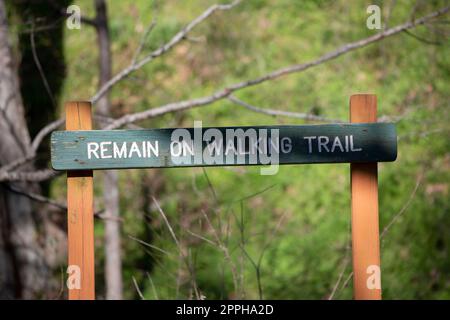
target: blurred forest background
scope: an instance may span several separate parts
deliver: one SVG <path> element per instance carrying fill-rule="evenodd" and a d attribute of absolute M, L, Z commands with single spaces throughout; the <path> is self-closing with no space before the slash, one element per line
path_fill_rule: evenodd
<path fill-rule="evenodd" d="M 348 299 L 352 297 L 349 164 L 325 165 L 282 166 L 276 176 L 260 176 L 259 167 L 186 168 L 94 172 L 95 197 L 96 291 L 97 299 L 173 299 L 177 298 L 208 299 Z M 379 164 L 380 218 L 383 299 L 450 299 L 450 155 L 449 110 L 450 74 L 449 11 L 444 15 L 311 68 L 234 92 L 231 96 L 185 111 L 169 112 L 130 125 L 148 128 L 191 127 L 194 120 L 202 120 L 204 126 L 293 124 L 348 121 L 349 96 L 358 92 L 378 95 L 378 118 L 397 122 L 399 150 L 396 162 Z M 16 70 L 9 74 L 2 68 L 0 103 L 4 104 L 8 78 L 12 80 L 16 71 L 21 95 L 17 99 L 11 114 L 2 105 L 0 150 L 0 298 L 65 299 L 66 295 L 66 178 L 49 171 L 49 137 L 31 143 L 46 125 L 64 116 L 64 101 L 90 100 L 111 77 L 162 46 L 215 2 L 210 0 L 188 1 L 131 1 L 101 0 L 59 1 L 1 0 L 0 60 L 7 60 L 5 29 Z M 101 128 L 120 116 L 163 106 L 168 103 L 204 97 L 233 84 L 259 77 L 283 67 L 312 61 L 342 46 L 434 12 L 449 5 L 449 0 L 332 1 L 246 0 L 230 8 L 216 9 L 172 46 L 115 84 L 105 96 L 94 98 L 96 127 Z M 66 28 L 66 8 L 71 4 L 79 5 L 83 19 L 80 30 Z M 367 5 L 380 5 L 382 30 L 370 30 L 366 27 Z M 9 132 L 5 125 L 8 115 L 13 121 L 11 132 L 17 129 L 23 147 L 5 142 Z M 27 161 L 6 167 L 26 154 Z M 277 115 L 277 110 L 292 112 Z M 50 129 L 61 127 L 62 121 Z"/>

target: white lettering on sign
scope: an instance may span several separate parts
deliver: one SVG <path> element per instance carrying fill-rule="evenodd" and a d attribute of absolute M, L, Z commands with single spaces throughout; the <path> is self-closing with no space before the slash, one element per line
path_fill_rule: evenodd
<path fill-rule="evenodd" d="M 114 158 L 126 158 L 127 156 L 127 152 L 126 143 L 123 143 L 121 147 L 119 148 L 118 144 L 114 144 L 113 147 L 113 152 Z"/>
<path fill-rule="evenodd" d="M 193 162 L 192 158 L 199 163 L 214 164 L 234 163 L 239 164 L 257 164 L 259 159 L 260 163 L 265 164 L 273 164 L 278 162 L 280 147 L 280 142 L 278 129 L 271 130 L 269 135 L 267 129 L 259 129 L 258 131 L 252 128 L 246 129 L 226 129 L 224 135 L 220 130 L 213 128 L 209 128 L 202 133 L 197 124 L 193 140 L 188 129 L 178 129 L 174 130 L 171 137 L 170 150 L 172 157 L 172 161 L 177 164 L 189 164 Z M 292 151 L 292 140 L 288 137 L 284 137 L 281 141 L 281 152 L 288 153 Z M 203 148 L 201 148 L 204 141 L 207 145 Z"/>
<path fill-rule="evenodd" d="M 104 169 L 200 166 L 260 165 L 261 174 L 268 175 L 276 173 L 280 164 L 377 162 L 394 161 L 397 155 L 397 140 L 394 123 L 339 124 L 296 126 L 212 127 L 202 128 L 202 121 L 195 121 L 193 128 L 175 128 L 140 130 L 124 130 L 59 131 L 53 132 L 51 140 L 52 165 L 55 170 L 81 170 Z"/>
<path fill-rule="evenodd" d="M 107 159 L 108 158 L 112 158 L 112 155 L 109 155 L 107 154 L 108 150 L 107 146 L 112 144 L 112 142 L 101 142 L 100 145 L 100 152 L 101 158 Z"/>
<path fill-rule="evenodd" d="M 288 137 L 283 137 L 281 140 L 281 149 L 283 153 L 290 153 L 292 150 L 292 142 L 290 138 Z"/>
<path fill-rule="evenodd" d="M 171 135 L 170 152 L 172 162 L 177 165 L 201 164 L 212 165 L 235 164 L 257 164 L 270 165 L 270 168 L 265 168 L 261 169 L 262 174 L 274 174 L 278 170 L 280 150 L 283 153 L 288 153 L 292 151 L 292 142 L 290 137 L 284 137 L 280 142 L 279 133 L 279 129 L 267 129 L 263 128 L 259 129 L 249 128 L 228 128 L 223 132 L 215 128 L 210 128 L 202 131 L 202 121 L 195 121 L 193 138 L 189 129 L 175 129 Z"/>
<path fill-rule="evenodd" d="M 344 138 L 344 142 L 342 142 L 340 137 L 338 136 L 331 138 L 328 136 L 306 136 L 302 138 L 308 141 L 308 153 L 310 154 L 316 152 L 322 153 L 323 152 L 329 153 L 340 152 L 344 153 L 353 152 L 361 152 L 363 148 L 354 146 L 353 135 L 345 135 Z"/>
<path fill-rule="evenodd" d="M 272 164 L 277 163 L 280 152 L 285 154 L 291 152 L 293 147 L 291 138 L 287 137 L 279 138 L 279 130 L 270 130 L 270 137 L 267 129 L 261 129 L 257 131 L 253 129 L 227 129 L 224 137 L 221 131 L 217 129 L 209 128 L 203 134 L 202 140 L 207 143 L 205 148 L 200 151 L 200 160 L 208 164 L 219 164 L 230 163 L 245 164 L 247 158 L 247 163 L 255 165 L 258 161 L 262 164 Z M 90 142 L 86 143 L 88 159 L 118 159 L 159 157 L 159 141 L 141 141 L 121 142 L 103 141 L 101 142 Z M 307 141 L 307 153 L 339 153 L 362 152 L 363 148 L 355 146 L 353 134 L 343 136 L 304 136 L 303 139 Z M 192 163 L 192 158 L 198 154 L 196 140 L 191 138 L 188 129 L 176 129 L 172 135 L 172 140 L 170 144 L 170 153 L 178 164 Z"/>
<path fill-rule="evenodd" d="M 99 143 L 97 142 L 91 142 L 87 143 L 87 153 L 88 159 L 123 159 L 136 157 L 141 158 L 159 157 L 159 146 L 158 141 L 148 141 L 134 142 L 118 142 L 104 141 Z"/>

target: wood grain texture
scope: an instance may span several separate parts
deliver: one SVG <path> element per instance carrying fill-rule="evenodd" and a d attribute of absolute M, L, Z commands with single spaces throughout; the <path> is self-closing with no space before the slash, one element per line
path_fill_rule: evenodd
<path fill-rule="evenodd" d="M 104 130 L 82 131 L 56 131 L 52 133 L 51 144 L 53 169 L 60 170 L 106 169 L 159 167 L 175 167 L 262 164 L 258 155 L 251 161 L 249 155 L 239 161 L 237 157 L 225 157 L 218 163 L 212 163 L 201 160 L 196 163 L 194 155 L 181 164 L 170 152 L 171 136 L 176 129 L 152 129 L 150 130 Z M 371 124 L 340 124 L 289 126 L 231 127 L 213 128 L 203 128 L 202 135 L 212 129 L 220 133 L 223 138 L 221 144 L 222 150 L 226 150 L 229 142 L 226 138 L 228 130 L 247 132 L 255 132 L 257 138 L 253 140 L 261 139 L 261 132 L 278 130 L 280 147 L 288 138 L 292 147 L 288 149 L 279 148 L 278 164 L 327 163 L 362 162 L 375 161 L 379 162 L 395 160 L 397 153 L 397 141 L 395 125 L 391 123 L 375 123 Z M 141 146 L 143 142 L 149 141 L 154 144 L 158 141 L 159 154 L 146 157 L 138 156 L 136 152 L 132 156 L 122 157 L 114 157 L 113 147 L 121 148 L 125 142 L 128 151 L 133 143 Z M 102 142 L 106 143 L 104 156 L 88 156 L 88 144 L 97 144 L 97 149 Z M 250 140 L 246 138 L 233 140 L 236 150 L 242 150 L 239 146 L 243 145 L 246 149 Z M 318 138 L 330 139 L 325 148 L 319 149 Z M 202 154 L 207 148 L 207 142 L 200 137 L 201 148 L 198 153 Z M 185 128 L 194 141 L 196 134 L 193 128 Z M 358 152 L 346 150 L 346 144 L 363 150 Z M 337 136 L 342 146 L 332 147 Z M 307 137 L 315 137 L 312 141 Z"/>
<path fill-rule="evenodd" d="M 381 300 L 381 284 L 379 288 L 374 288 L 374 277 L 378 276 L 372 273 L 374 265 L 380 271 L 380 253 L 379 230 L 378 199 L 378 189 L 377 163 L 351 163 L 351 197 L 352 219 L 352 245 L 354 281 L 354 298 L 357 300 Z M 377 101 L 375 95 L 362 94 L 350 96 L 350 118 L 352 123 L 365 123 L 377 121 Z"/>
<path fill-rule="evenodd" d="M 67 196 L 68 218 L 68 265 L 80 267 L 81 285 L 80 289 L 69 289 L 69 300 L 95 300 L 94 243 L 93 199 L 93 173 L 90 169 L 83 171 L 69 171 L 67 174 Z M 92 130 L 91 107 L 90 102 L 70 102 L 66 104 L 66 130 Z"/>

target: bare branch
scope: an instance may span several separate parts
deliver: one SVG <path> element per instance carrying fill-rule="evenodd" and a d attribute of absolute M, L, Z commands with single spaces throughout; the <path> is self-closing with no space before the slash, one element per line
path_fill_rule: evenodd
<path fill-rule="evenodd" d="M 43 203 L 49 204 L 59 209 L 63 210 L 67 210 L 67 205 L 65 204 L 43 196 L 39 194 L 34 193 L 22 190 L 16 187 L 11 184 L 5 184 L 5 187 L 10 191 L 24 196 L 30 199 L 38 202 Z"/>
<path fill-rule="evenodd" d="M 38 133 L 35 137 L 32 143 L 32 149 L 36 152 L 40 144 L 45 137 L 53 131 L 60 127 L 65 123 L 65 119 L 58 119 L 43 127 Z"/>
<path fill-rule="evenodd" d="M 348 276 L 344 282 L 340 289 L 341 290 L 346 287 L 347 287 L 348 284 L 351 279 L 352 279 L 353 275 L 353 270 Z"/>
<path fill-rule="evenodd" d="M 152 198 L 166 225 L 173 239 L 176 244 L 178 249 L 180 250 L 180 254 L 183 255 L 181 247 L 179 242 L 169 222 L 167 218 L 156 199 L 153 196 Z"/>
<path fill-rule="evenodd" d="M 231 9 L 240 2 L 240 0 L 236 0 L 229 4 L 216 4 L 211 6 L 200 15 L 189 23 L 185 27 L 172 37 L 170 41 L 166 43 L 139 61 L 134 61 L 134 58 L 130 65 L 117 74 L 106 83 L 100 89 L 91 99 L 91 103 L 95 103 L 115 85 L 122 80 L 127 77 L 133 72 L 141 68 L 148 63 L 158 57 L 164 54 L 174 47 L 178 43 L 183 40 L 190 31 L 210 16 L 217 11 L 222 11 Z"/>
<path fill-rule="evenodd" d="M 142 299 L 140 300 L 145 300 L 145 298 L 142 293 L 141 290 L 140 290 L 136 280 L 134 276 L 132 276 L 133 283 L 139 296 Z"/>
<path fill-rule="evenodd" d="M 214 247 L 217 247 L 217 244 L 211 240 L 205 237 L 193 232 L 189 230 L 185 230 L 188 231 L 186 232 L 193 236 L 197 238 L 206 242 Z"/>
<path fill-rule="evenodd" d="M 0 180 L 1 182 L 1 177 L 6 174 L 10 171 L 34 159 L 35 157 L 35 153 L 33 152 L 28 155 L 24 157 L 17 159 L 0 168 Z"/>
<path fill-rule="evenodd" d="M 169 256 L 171 255 L 170 253 L 156 246 L 142 240 L 130 235 L 128 235 L 129 238 L 143 245 L 151 248 Z"/>
<path fill-rule="evenodd" d="M 28 29 L 19 30 L 19 33 L 24 34 L 29 34 L 33 32 L 36 33 L 43 32 L 59 28 L 60 27 L 59 25 L 64 18 L 65 17 L 61 17 L 61 18 L 56 19 L 49 24 L 45 25 L 35 26 L 34 24 L 34 20 L 31 24 L 31 27 Z M 42 19 L 37 18 L 36 21 L 37 22 Z M 30 24 L 28 21 L 26 24 Z"/>
<path fill-rule="evenodd" d="M 183 262 L 186 266 L 189 272 L 191 278 L 190 280 L 192 284 L 196 298 L 200 299 L 201 297 L 199 289 L 195 279 L 195 270 L 189 258 L 189 254 L 185 253 L 182 246 L 180 242 L 176 236 L 174 231 L 164 212 L 155 198 L 152 195 L 152 199 L 155 204 L 165 223 L 177 247 L 179 254 L 180 262 Z M 178 284 L 177 289 L 178 291 Z"/>
<path fill-rule="evenodd" d="M 42 169 L 44 170 L 39 170 L 28 172 L 24 172 L 16 171 L 12 172 L 0 171 L 0 182 L 7 181 L 24 181 L 37 182 L 47 180 L 56 177 L 64 172 L 58 172 L 51 169 Z"/>
<path fill-rule="evenodd" d="M 35 137 L 32 143 L 31 152 L 26 156 L 18 159 L 1 167 L 0 168 L 0 178 L 4 172 L 8 172 L 15 169 L 20 166 L 34 159 L 36 155 L 37 150 L 45 137 L 53 131 L 65 124 L 65 119 L 58 119 L 48 124 L 41 129 Z M 115 120 L 110 117 L 95 114 L 93 117 L 96 120 L 103 123 L 111 123 Z M 127 127 L 131 129 L 142 129 L 142 127 L 132 124 L 128 124 Z"/>
<path fill-rule="evenodd" d="M 214 237 L 216 241 L 216 245 L 223 253 L 225 258 L 228 262 L 230 266 L 230 270 L 232 275 L 234 287 L 237 291 L 239 287 L 238 283 L 238 275 L 235 263 L 233 261 L 229 250 L 220 237 L 219 234 L 213 225 L 205 211 L 201 210 L 202 213 L 209 227 L 212 231 Z"/>
<path fill-rule="evenodd" d="M 251 105 L 231 95 L 227 98 L 231 101 L 236 104 L 244 107 L 252 111 L 264 114 L 271 116 L 280 116 L 293 118 L 302 119 L 307 121 L 330 122 L 341 123 L 346 121 L 335 119 L 331 119 L 316 115 L 312 114 L 304 113 L 291 112 L 287 111 L 273 109 L 261 108 Z"/>
<path fill-rule="evenodd" d="M 333 300 L 333 299 L 342 280 L 345 272 L 350 262 L 350 258 L 348 254 L 349 251 L 350 253 L 350 250 L 347 250 L 342 263 L 342 268 L 337 280 L 328 298 L 328 300 Z"/>
<path fill-rule="evenodd" d="M 333 300 L 334 297 L 337 291 L 342 280 L 346 270 L 349 264 L 351 259 L 350 260 L 351 244 L 351 236 L 350 238 L 351 230 L 351 223 L 348 224 L 348 229 L 346 242 L 345 253 L 342 263 L 342 268 L 337 280 L 328 298 L 328 300 Z"/>
<path fill-rule="evenodd" d="M 33 59 L 41 77 L 45 88 L 54 107 L 56 108 L 56 103 L 50 87 L 46 77 L 39 59 L 36 50 L 35 40 L 34 27 L 34 23 L 33 21 L 32 27 L 32 31 L 30 37 L 31 46 Z"/>
<path fill-rule="evenodd" d="M 132 60 L 132 65 L 136 64 L 145 44 L 146 41 L 148 37 L 156 25 L 156 20 L 155 16 L 152 20 L 152 21 L 145 31 L 143 37 L 142 35 L 141 41 L 138 47 Z"/>
<path fill-rule="evenodd" d="M 98 114 L 94 114 L 93 117 L 96 121 L 100 123 L 104 123 L 108 124 L 112 123 L 115 119 L 111 117 L 103 115 Z M 143 129 L 143 127 L 133 124 L 128 124 L 126 127 L 126 128 L 131 129 Z"/>
<path fill-rule="evenodd" d="M 241 233 L 241 243 L 238 244 L 241 250 L 250 262 L 255 270 L 258 289 L 259 299 L 262 300 L 263 298 L 263 293 L 261 277 L 261 268 L 262 260 L 266 251 L 272 243 L 275 238 L 276 234 L 281 226 L 284 219 L 287 213 L 283 213 L 278 222 L 276 226 L 272 231 L 270 235 L 267 239 L 261 251 L 257 260 L 255 261 L 250 255 L 245 248 L 245 244 L 243 240 L 243 222 L 241 217 L 241 227 L 240 225 Z M 241 211 L 243 202 L 241 200 Z"/>
<path fill-rule="evenodd" d="M 283 68 L 274 71 L 258 78 L 246 81 L 240 82 L 217 91 L 211 95 L 199 98 L 165 104 L 159 107 L 136 113 L 124 115 L 106 127 L 106 129 L 113 129 L 121 127 L 127 124 L 151 118 L 172 112 L 190 109 L 195 107 L 204 106 L 228 97 L 235 92 L 247 88 L 294 73 L 301 72 L 334 59 L 342 55 L 389 37 L 427 22 L 446 13 L 450 10 L 450 5 L 416 20 L 408 22 L 386 30 L 369 37 L 350 43 L 344 45 L 335 50 L 328 53 L 315 60 L 306 63 L 293 65 Z M 95 101 L 113 85 L 130 73 L 138 68 L 138 65 L 131 66 L 123 71 L 113 78 L 110 86 L 98 92 L 92 100 Z M 164 52 L 159 50 L 160 55 Z"/>
<path fill-rule="evenodd" d="M 227 98 L 231 101 L 236 104 L 244 107 L 252 111 L 276 117 L 276 116 L 280 116 L 301 119 L 308 121 L 326 122 L 333 123 L 343 123 L 347 121 L 339 119 L 333 119 L 307 113 L 302 113 L 292 112 L 274 109 L 270 109 L 257 107 L 241 100 L 232 95 Z M 397 122 L 401 120 L 407 116 L 410 111 L 408 110 L 403 113 L 403 114 L 396 116 L 383 115 L 378 118 L 378 122 Z"/>
<path fill-rule="evenodd" d="M 213 196 L 215 202 L 217 205 L 219 201 L 218 198 L 217 194 L 214 187 L 211 182 L 205 168 L 203 167 L 202 166 L 202 171 L 204 175 L 207 182 L 209 188 Z"/>
<path fill-rule="evenodd" d="M 35 193 L 23 190 L 18 188 L 11 184 L 4 184 L 5 188 L 12 192 L 26 197 L 34 201 L 51 205 L 63 211 L 67 211 L 67 207 L 66 203 L 59 202 L 54 200 Z M 122 222 L 123 219 L 110 216 L 103 214 L 104 210 L 99 210 L 93 213 L 96 218 L 107 220 L 116 220 Z"/>
<path fill-rule="evenodd" d="M 446 42 L 435 41 L 426 39 L 413 33 L 408 30 L 404 30 L 405 33 L 410 36 L 417 40 L 426 44 L 440 46 L 444 45 Z"/>
<path fill-rule="evenodd" d="M 416 184 L 409 198 L 398 213 L 396 214 L 386 226 L 383 230 L 380 236 L 380 239 L 383 239 L 386 234 L 392 226 L 404 213 L 407 210 L 414 198 L 421 183 L 423 177 L 423 173 L 424 172 L 420 173 L 418 177 L 417 176 Z"/>
<path fill-rule="evenodd" d="M 31 152 L 27 155 L 12 162 L 0 167 L 0 177 L 8 172 L 34 159 L 36 155 L 36 152 L 38 148 L 45 136 L 66 122 L 62 119 L 53 122 L 47 125 L 40 130 L 34 139 L 31 146 Z"/>
<path fill-rule="evenodd" d="M 450 132 L 450 128 L 434 128 L 425 131 L 415 132 L 417 131 L 408 132 L 402 135 L 398 135 L 397 139 L 403 141 L 411 139 L 418 137 L 423 138 L 430 136 L 428 135 L 437 134 L 443 132 Z"/>
<path fill-rule="evenodd" d="M 159 300 L 159 298 L 154 284 L 150 274 L 147 271 L 146 274 L 148 278 L 151 285 L 154 296 L 156 300 Z"/>

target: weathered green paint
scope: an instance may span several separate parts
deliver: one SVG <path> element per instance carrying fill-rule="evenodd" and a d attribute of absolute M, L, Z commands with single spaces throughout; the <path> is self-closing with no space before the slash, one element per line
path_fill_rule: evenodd
<path fill-rule="evenodd" d="M 192 148 L 195 156 L 189 156 L 189 149 L 185 149 L 186 153 L 185 162 L 181 163 L 176 151 L 182 150 L 175 142 L 173 150 L 170 147 L 172 134 L 178 129 L 157 129 L 127 130 L 53 131 L 51 138 L 51 157 L 53 169 L 60 170 L 109 169 L 134 168 L 208 166 L 278 164 L 331 163 L 360 162 L 374 162 L 395 161 L 397 154 L 397 139 L 395 125 L 390 123 L 368 123 L 366 124 L 339 124 L 292 126 L 231 127 L 211 128 L 187 128 L 181 132 L 190 134 L 194 145 L 201 146 Z M 217 149 L 212 150 L 207 147 L 213 140 L 202 141 L 206 132 L 217 137 L 223 136 L 222 142 L 217 141 L 217 146 L 222 146 L 222 155 L 229 146 L 228 156 L 217 156 L 214 162 L 203 157 L 203 152 L 217 155 Z M 247 139 L 241 138 L 227 141 L 227 135 L 238 132 L 247 134 Z M 242 151 L 252 151 L 252 156 L 245 155 L 239 160 L 231 147 L 237 148 L 237 154 L 242 156 Z M 278 161 L 276 149 L 267 149 L 273 152 L 265 152 L 265 142 L 276 147 L 278 140 Z M 249 136 L 255 137 L 249 147 Z M 272 156 L 268 161 L 265 155 Z M 88 143 L 90 150 L 88 158 Z"/>

